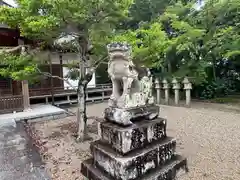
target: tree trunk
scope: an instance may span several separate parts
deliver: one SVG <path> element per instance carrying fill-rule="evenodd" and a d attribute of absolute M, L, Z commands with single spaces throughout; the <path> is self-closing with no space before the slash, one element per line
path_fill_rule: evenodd
<path fill-rule="evenodd" d="M 51 77 L 50 82 L 51 86 L 51 90 L 52 104 L 53 106 L 55 104 L 54 99 L 54 81 L 53 77 Z M 49 62 L 50 74 L 53 75 L 53 67 L 52 60 L 50 56 L 50 52 L 48 52 L 48 58 Z"/>
<path fill-rule="evenodd" d="M 78 126 L 78 140 L 80 141 L 84 141 L 86 139 L 87 135 L 87 123 L 86 106 L 86 89 L 82 83 L 81 83 L 79 87 L 78 88 L 78 110 L 77 114 Z"/>
<path fill-rule="evenodd" d="M 88 138 L 87 125 L 86 103 L 86 97 L 87 99 L 86 93 L 87 85 L 91 80 L 96 68 L 94 67 L 90 68 L 90 71 L 86 73 L 87 67 L 86 68 L 87 61 L 91 60 L 87 54 L 89 42 L 85 39 L 87 41 L 83 41 L 83 45 L 81 45 L 82 49 L 82 53 L 78 55 L 80 56 L 79 61 L 80 59 L 79 66 L 79 73 L 78 92 L 77 90 L 78 98 L 78 111 L 77 115 L 78 125 L 78 138 L 76 138 L 80 141 L 83 141 L 87 139 Z M 78 43 L 81 44 L 81 43 L 82 42 Z M 81 52 L 80 49 L 79 52 Z"/>
<path fill-rule="evenodd" d="M 78 125 L 78 139 L 79 141 L 83 141 L 89 138 L 88 136 L 87 127 L 87 122 L 86 105 L 86 101 L 87 97 L 86 95 L 87 85 L 90 81 L 95 70 L 93 69 L 88 73 L 84 75 L 83 81 L 79 80 L 78 89 L 78 93 L 77 91 L 78 97 L 78 111 L 77 115 Z M 86 67 L 84 71 L 85 73 L 86 71 Z"/>
<path fill-rule="evenodd" d="M 85 110 L 83 111 L 84 117 L 84 134 L 85 140 L 88 136 L 87 123 L 87 119 L 86 104 L 86 100 L 87 96 L 86 95 L 87 91 L 86 93 L 87 85 L 84 85 L 83 87 L 84 101 L 83 109 Z"/>
<path fill-rule="evenodd" d="M 86 74 L 86 71 L 85 64 L 82 58 L 80 58 L 79 67 L 79 76 L 78 89 L 77 93 L 78 97 L 78 139 L 79 141 L 83 141 L 86 139 L 87 131 L 86 129 L 87 125 L 86 107 L 86 101 L 85 103 L 86 97 L 86 91 L 85 93 L 86 88 L 83 86 L 85 86 L 83 81 Z"/>

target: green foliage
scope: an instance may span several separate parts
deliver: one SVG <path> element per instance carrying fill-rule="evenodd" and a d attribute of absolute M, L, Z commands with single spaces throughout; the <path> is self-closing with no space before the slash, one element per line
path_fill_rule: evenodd
<path fill-rule="evenodd" d="M 85 33 L 96 31 L 101 32 L 101 31 L 105 32 L 106 26 L 110 26 L 115 23 L 120 19 L 125 17 L 128 12 L 128 8 L 132 2 L 131 0 L 120 0 L 116 1 L 106 0 L 74 0 L 70 1 L 60 0 L 17 0 L 18 8 L 0 7 L 0 21 L 5 23 L 13 27 L 18 26 L 21 30 L 22 35 L 28 37 L 47 40 L 57 37 L 61 33 L 68 28 L 65 26 L 72 26 L 70 31 L 76 30 L 76 33 L 80 33 L 79 30 L 82 29 L 81 33 Z"/>
<path fill-rule="evenodd" d="M 1 63 L 0 70 L 0 75 L 4 77 L 10 77 L 15 80 L 22 80 L 27 79 L 31 81 L 35 81 L 38 75 L 36 68 L 36 64 L 35 64 L 32 56 L 30 55 L 20 55 L 8 54 L 0 53 L 0 65 Z"/>
<path fill-rule="evenodd" d="M 71 32 L 78 35 L 77 43 L 83 50 L 88 43 L 93 45 L 91 58 L 95 59 L 106 56 L 106 44 L 112 41 L 125 41 L 131 44 L 133 49 L 133 60 L 152 68 L 157 73 L 167 78 L 176 77 L 181 78 L 187 76 L 191 78 L 197 89 L 202 92 L 202 98 L 209 98 L 228 94 L 235 90 L 240 90 L 240 60 L 239 62 L 240 54 L 240 0 L 205 0 L 205 5 L 200 9 L 196 9 L 195 0 L 119 0 L 115 1 L 109 0 L 75 0 L 71 1 L 61 0 L 18 0 L 19 8 L 14 8 L 0 7 L 0 20 L 13 27 L 17 26 L 20 27 L 22 35 L 43 40 L 48 44 L 52 43 L 54 39 L 64 32 Z"/>
<path fill-rule="evenodd" d="M 154 23 L 149 26 L 150 27 L 145 27 L 143 26 L 137 30 L 133 31 L 130 30 L 120 35 L 112 37 L 114 41 L 127 42 L 132 46 L 133 55 L 133 59 L 139 63 L 144 64 L 150 67 L 160 67 L 164 56 L 164 53 L 168 47 L 167 35 L 166 35 L 164 31 L 160 30 L 162 29 L 160 24 L 158 23 Z"/>
<path fill-rule="evenodd" d="M 234 81 L 233 81 L 230 79 L 219 79 L 219 77 L 216 81 L 212 81 L 207 83 L 202 84 L 198 89 L 198 90 L 200 93 L 200 98 L 203 99 L 212 99 L 214 98 L 226 96 L 234 92 L 235 92 L 235 86 Z"/>
<path fill-rule="evenodd" d="M 131 28 L 135 29 L 139 27 L 139 24 L 141 24 L 141 22 L 149 22 L 161 15 L 166 11 L 166 8 L 173 7 L 171 6 L 176 4 L 174 3 L 186 4 L 189 2 L 191 2 L 191 0 L 179 0 L 181 1 L 175 0 L 134 0 L 134 2 L 130 8 L 129 11 L 130 11 L 129 15 L 129 19 L 123 23 L 124 25 L 120 27 L 125 28 L 123 29 Z M 185 6 L 178 6 L 179 9 L 177 10 L 179 10 L 182 12 L 186 12 L 185 9 L 182 8 Z M 176 7 L 177 7 L 177 6 L 173 6 Z"/>
<path fill-rule="evenodd" d="M 200 10 L 194 8 L 196 1 L 183 1 L 179 0 L 167 1 L 160 1 L 150 0 L 148 1 L 136 0 L 130 10 L 131 22 L 134 22 L 130 28 L 114 39 L 124 41 L 130 41 L 133 47 L 133 51 L 134 59 L 142 62 L 148 66 L 153 68 L 159 73 L 166 78 L 174 76 L 181 78 L 185 76 L 191 77 L 193 82 L 196 86 L 210 82 L 214 82 L 209 84 L 206 91 L 213 89 L 225 89 L 216 85 L 217 79 L 215 78 L 223 79 L 220 69 L 225 67 L 220 67 L 221 61 L 231 62 L 235 68 L 230 69 L 236 73 L 240 73 L 238 66 L 240 55 L 240 33 L 239 24 L 240 20 L 239 16 L 240 0 L 234 0 L 230 1 L 226 0 L 213 0 L 205 1 L 205 6 Z M 224 77 L 226 77 L 230 70 L 224 71 Z M 224 94 L 225 90 L 219 90 Z M 205 95 L 210 97 L 211 95 Z"/>
<path fill-rule="evenodd" d="M 178 2 L 174 5 L 170 5 L 165 11 L 160 13 L 161 15 L 155 19 L 152 20 L 152 22 L 142 24 L 138 29 L 134 30 L 129 30 L 113 38 L 118 41 L 129 41 L 133 48 L 133 59 L 139 61 L 149 67 L 161 70 L 166 76 L 172 76 L 183 77 L 187 75 L 193 77 L 195 83 L 200 83 L 204 81 L 206 77 L 205 69 L 208 65 L 202 57 L 201 47 L 199 42 L 203 37 L 205 32 L 203 29 L 197 28 L 182 19 L 183 14 L 185 14 L 189 9 L 189 3 L 186 8 L 181 2 Z M 184 11 L 179 7 L 185 7 Z"/>
<path fill-rule="evenodd" d="M 222 86 L 218 87 L 217 84 L 218 83 L 212 82 L 210 83 L 212 84 L 204 84 L 202 92 L 200 92 L 200 98 L 203 99 L 211 99 L 216 97 L 216 91 L 224 90 L 223 91 L 225 96 L 224 87 L 226 86 Z"/>
<path fill-rule="evenodd" d="M 162 13 L 163 13 L 166 7 L 172 1 L 170 0 L 135 0 L 133 5 L 131 6 L 130 11 L 130 15 L 135 22 L 137 23 L 143 21 L 151 21 L 151 19 L 155 18 Z"/>
<path fill-rule="evenodd" d="M 129 7 L 132 3 L 132 0 L 118 0 L 114 1 L 110 0 L 73 0 L 69 1 L 63 0 L 17 0 L 18 7 L 14 8 L 2 6 L 0 8 L 0 22 L 4 23 L 14 28 L 19 28 L 22 36 L 36 41 L 37 40 L 41 42 L 40 45 L 42 49 L 53 45 L 57 38 L 62 37 L 69 34 L 75 38 L 70 41 L 67 40 L 61 43 L 61 49 L 70 49 L 71 51 L 78 52 L 81 56 L 82 60 L 86 60 L 90 45 L 92 46 L 91 53 L 92 57 L 90 59 L 93 61 L 97 61 L 101 57 L 106 56 L 106 45 L 110 40 L 109 38 L 112 34 L 115 27 L 119 21 L 127 17 Z M 29 57 L 7 54 L 1 55 L 3 59 L 0 63 L 8 67 L 7 69 L 1 68 L 0 73 L 5 76 L 10 76 L 15 79 L 29 78 L 35 73 L 36 67 L 40 62 L 34 60 Z M 28 62 L 24 67 L 24 61 Z"/>

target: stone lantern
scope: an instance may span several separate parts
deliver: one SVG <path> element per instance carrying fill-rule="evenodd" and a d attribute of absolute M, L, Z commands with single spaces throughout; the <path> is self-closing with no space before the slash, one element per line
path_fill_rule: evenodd
<path fill-rule="evenodd" d="M 191 100 L 191 94 L 192 84 L 186 76 L 183 81 L 185 93 L 186 93 L 186 105 L 189 106 L 190 106 Z"/>
<path fill-rule="evenodd" d="M 163 83 L 163 88 L 165 92 L 165 103 L 168 104 L 169 102 L 169 87 L 170 89 L 168 81 L 165 79 L 161 82 Z"/>
<path fill-rule="evenodd" d="M 178 105 L 179 103 L 179 94 L 180 84 L 175 77 L 174 79 L 173 77 L 172 83 L 174 91 L 175 97 L 175 104 Z"/>
<path fill-rule="evenodd" d="M 155 81 L 155 87 L 157 95 L 157 104 L 160 104 L 161 102 L 161 86 L 160 82 L 158 78 L 156 78 Z"/>

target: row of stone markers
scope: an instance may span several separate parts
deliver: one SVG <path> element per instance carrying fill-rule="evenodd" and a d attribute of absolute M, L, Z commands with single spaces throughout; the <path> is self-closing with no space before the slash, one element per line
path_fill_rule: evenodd
<path fill-rule="evenodd" d="M 161 104 L 161 91 L 163 88 L 164 92 L 164 102 L 165 104 L 169 104 L 169 91 L 172 84 L 172 88 L 174 91 L 174 101 L 175 105 L 179 105 L 179 101 L 180 97 L 179 96 L 179 92 L 181 88 L 180 82 L 175 78 L 174 77 L 171 83 L 170 83 L 165 79 L 163 79 L 162 83 L 162 87 L 159 79 L 155 79 L 155 86 L 157 97 L 156 102 L 157 104 Z M 192 84 L 186 76 L 182 82 L 183 84 L 183 89 L 185 90 L 186 106 L 190 106 L 191 100 L 191 96 Z"/>

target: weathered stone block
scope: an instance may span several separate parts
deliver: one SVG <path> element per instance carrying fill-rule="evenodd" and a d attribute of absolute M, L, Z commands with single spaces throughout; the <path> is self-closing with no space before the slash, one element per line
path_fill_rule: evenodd
<path fill-rule="evenodd" d="M 97 141 L 91 144 L 92 153 L 95 165 L 110 175 L 115 179 L 118 180 L 130 180 L 139 178 L 146 173 L 151 170 L 159 166 L 162 166 L 172 159 L 175 154 L 176 144 L 176 140 L 168 137 L 160 143 L 153 143 L 150 145 L 135 151 L 131 152 L 126 155 L 120 155 L 115 151 L 107 145 Z"/>
<path fill-rule="evenodd" d="M 166 138 L 166 119 L 158 118 L 153 120 L 148 120 L 138 121 L 133 124 L 132 125 L 127 127 L 123 127 L 113 123 L 109 122 L 105 122 L 101 123 L 101 131 L 102 141 L 107 143 L 111 145 L 111 147 L 121 154 L 125 154 L 135 149 L 141 148 L 155 141 L 158 141 L 163 139 Z"/>
<path fill-rule="evenodd" d="M 133 121 L 140 118 L 145 119 L 149 119 L 151 120 L 157 118 L 159 114 L 159 106 L 152 104 L 148 105 L 146 105 L 138 107 L 129 108 L 125 108 L 109 107 L 105 109 L 104 114 L 105 119 L 109 121 L 114 122 L 121 125 L 127 126 L 133 124 L 132 120 Z"/>
<path fill-rule="evenodd" d="M 140 180 L 175 180 L 177 174 L 180 170 L 184 170 L 187 171 L 187 161 L 185 158 L 178 155 L 174 157 L 173 160 L 166 164 L 167 165 L 163 167 L 159 167 L 153 170 L 139 178 L 137 179 Z M 93 163 L 93 159 L 91 159 L 84 161 L 82 164 L 81 170 L 82 174 L 90 180 L 117 180 L 114 178 L 112 178 L 106 173 L 97 168 Z"/>

